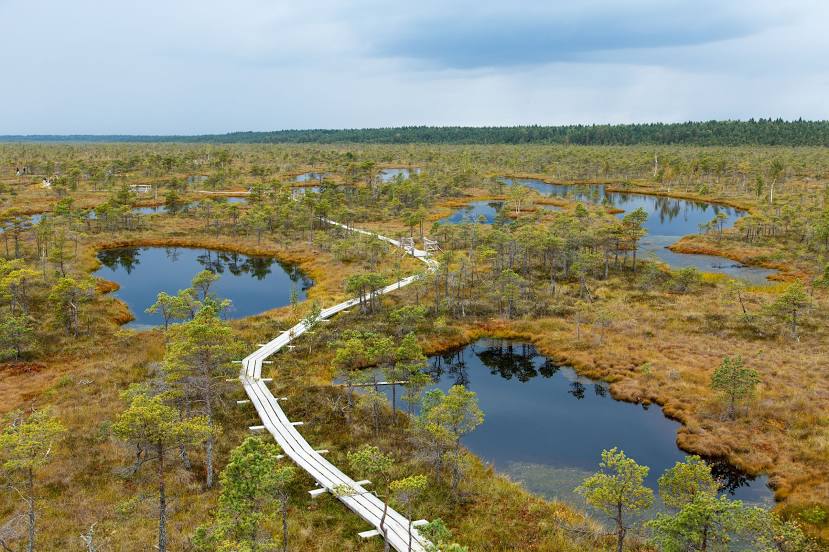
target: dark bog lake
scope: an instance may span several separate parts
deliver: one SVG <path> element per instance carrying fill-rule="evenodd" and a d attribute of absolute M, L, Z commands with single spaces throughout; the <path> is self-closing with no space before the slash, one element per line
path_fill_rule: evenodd
<path fill-rule="evenodd" d="M 720 215 L 723 229 L 731 227 L 746 212 L 735 208 L 708 202 L 673 198 L 661 196 L 608 191 L 605 185 L 576 185 L 570 186 L 547 183 L 536 179 L 521 179 L 501 178 L 505 186 L 518 185 L 529 187 L 548 197 L 562 197 L 624 210 L 618 218 L 640 207 L 649 214 L 644 226 L 648 234 L 639 243 L 639 254 L 644 257 L 654 257 L 674 268 L 694 267 L 703 272 L 718 273 L 760 284 L 769 284 L 768 277 L 777 271 L 756 267 L 747 267 L 735 261 L 717 256 L 674 253 L 666 248 L 684 235 L 701 233 L 701 227 Z M 439 222 L 456 224 L 464 222 L 477 222 L 479 214 L 483 214 L 485 223 L 492 224 L 503 204 L 499 202 L 476 201 L 460 209 Z"/>
<path fill-rule="evenodd" d="M 612 399 L 607 384 L 576 375 L 573 369 L 556 365 L 547 358 L 537 353 L 532 345 L 509 341 L 482 339 L 455 351 L 431 357 L 428 362 L 428 370 L 436 387 L 446 390 L 453 385 L 460 384 L 477 393 L 479 404 L 485 415 L 485 422 L 462 440 L 464 445 L 502 472 L 521 482 L 531 491 L 547 497 L 579 501 L 573 490 L 586 477 L 597 470 L 602 450 L 617 447 L 641 464 L 652 468 L 646 483 L 656 490 L 659 475 L 687 455 L 676 446 L 676 433 L 681 424 L 665 417 L 657 404 L 648 407 Z M 772 504 L 773 496 L 765 477 L 750 478 L 723 461 L 711 461 L 715 473 L 724 483 L 724 491 L 746 502 Z"/>
<path fill-rule="evenodd" d="M 481 201 L 473 201 L 459 208 L 450 215 L 439 220 L 438 222 L 451 224 L 474 223 L 493 224 L 500 215 L 504 223 L 509 223 L 513 220 L 503 215 L 502 211 L 504 206 L 504 202 L 496 200 L 485 200 Z M 538 204 L 536 208 L 552 211 L 559 211 L 559 207 L 551 205 Z"/>
<path fill-rule="evenodd" d="M 143 247 L 101 250 L 97 255 L 103 266 L 94 275 L 118 283 L 121 288 L 113 293 L 127 304 L 136 318 L 127 326 L 135 328 L 158 326 L 163 324 L 162 316 L 147 314 L 144 310 L 155 302 L 157 294 L 162 291 L 172 294 L 189 287 L 193 276 L 206 269 L 220 275 L 220 279 L 211 287 L 211 291 L 220 297 L 232 299 L 233 305 L 227 316 L 231 318 L 240 318 L 289 304 L 292 288 L 296 290 L 298 300 L 304 299 L 312 282 L 294 266 L 281 263 L 270 257 L 250 256 L 236 253 L 202 249 L 184 248 Z"/>
<path fill-rule="evenodd" d="M 408 179 L 413 174 L 420 174 L 420 168 L 408 169 L 410 168 L 387 168 L 379 171 L 379 177 L 382 182 L 388 182 L 399 176 L 400 176 L 404 179 Z"/>
<path fill-rule="evenodd" d="M 491 224 L 495 221 L 503 206 L 503 201 L 473 201 L 461 207 L 450 215 L 437 222 L 452 224 L 469 223 L 481 222 L 485 224 Z M 509 223 L 509 218 L 504 220 Z"/>
<path fill-rule="evenodd" d="M 142 215 L 165 214 L 171 212 L 165 205 L 159 205 L 155 206 L 134 207 L 131 212 Z M 202 200 L 212 199 L 220 203 L 225 202 L 231 204 L 247 204 L 247 197 L 229 196 L 213 196 Z M 49 215 L 52 213 L 39 213 L 30 216 L 31 224 L 36 224 L 41 221 L 44 215 Z M 199 202 L 195 201 L 183 205 L 180 209 L 194 209 Z M 90 210 L 89 215 L 89 219 L 96 219 L 96 214 L 94 210 Z"/>
<path fill-rule="evenodd" d="M 307 172 L 295 176 L 295 182 L 321 181 L 329 174 L 322 172 Z"/>
<path fill-rule="evenodd" d="M 245 205 L 248 201 L 246 197 L 228 196 L 212 196 L 199 201 L 188 203 L 181 207 L 180 209 L 193 209 L 201 202 L 210 200 L 216 202 L 217 204 L 222 203 Z M 157 205 L 159 206 L 139 207 L 132 210 L 136 213 L 144 215 L 161 214 L 170 213 L 170 210 L 164 205 Z"/>

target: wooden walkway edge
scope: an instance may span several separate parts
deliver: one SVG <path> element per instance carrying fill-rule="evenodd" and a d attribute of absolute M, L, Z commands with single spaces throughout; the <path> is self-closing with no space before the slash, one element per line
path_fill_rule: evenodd
<path fill-rule="evenodd" d="M 380 533 L 380 522 L 385 504 L 372 493 L 364 488 L 365 481 L 355 481 L 327 460 L 305 440 L 287 416 L 261 376 L 263 362 L 306 331 L 307 327 L 304 322 L 300 322 L 251 354 L 243 360 L 239 378 L 265 429 L 272 435 L 287 456 L 316 480 L 320 488 L 330 492 L 337 487 L 346 486 L 353 490 L 353 495 L 337 497 L 341 502 L 375 528 Z M 433 546 L 418 531 L 406 517 L 389 507 L 386 514 L 385 526 L 388 543 L 398 552 L 409 552 L 409 528 L 412 532 L 411 552 L 425 552 Z M 320 311 L 320 319 L 326 319 L 359 303 L 359 299 L 355 298 Z M 408 254 L 424 262 L 431 271 L 437 264 L 426 252 L 410 246 L 405 248 Z M 399 241 L 367 231 L 352 228 L 328 219 L 329 224 L 341 227 L 351 231 L 374 236 L 395 246 L 402 247 Z M 412 283 L 419 276 L 409 276 L 383 288 L 378 293 L 385 294 Z"/>

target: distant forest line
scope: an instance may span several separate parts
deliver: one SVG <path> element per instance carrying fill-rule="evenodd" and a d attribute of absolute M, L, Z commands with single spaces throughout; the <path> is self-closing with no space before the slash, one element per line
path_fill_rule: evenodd
<path fill-rule="evenodd" d="M 723 121 L 603 125 L 532 126 L 497 127 L 448 127 L 420 126 L 354 129 L 326 129 L 286 130 L 262 132 L 236 132 L 224 134 L 190 135 L 0 135 L 0 142 L 146 142 L 219 143 L 329 144 L 346 143 L 391 144 L 561 144 L 588 145 L 666 145 L 729 146 L 763 145 L 770 146 L 829 146 L 829 121 L 753 119 L 746 121 Z"/>

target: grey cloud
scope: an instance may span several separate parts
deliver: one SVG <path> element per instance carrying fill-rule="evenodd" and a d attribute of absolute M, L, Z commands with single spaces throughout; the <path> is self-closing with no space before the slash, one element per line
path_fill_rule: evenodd
<path fill-rule="evenodd" d="M 485 67 L 498 67 L 567 61 L 593 61 L 606 59 L 602 52 L 637 49 L 651 49 L 704 44 L 751 35 L 770 26 L 773 20 L 760 3 L 755 3 L 755 9 L 742 13 L 728 7 L 729 3 L 704 0 L 689 2 L 666 0 L 658 1 L 615 2 L 611 1 L 559 4 L 548 2 L 530 2 L 517 6 L 513 4 L 494 4 L 495 9 L 483 9 L 487 4 L 468 5 L 468 11 L 438 10 L 416 15 L 380 32 L 374 44 L 378 55 L 415 59 L 442 67 L 466 69 Z"/>

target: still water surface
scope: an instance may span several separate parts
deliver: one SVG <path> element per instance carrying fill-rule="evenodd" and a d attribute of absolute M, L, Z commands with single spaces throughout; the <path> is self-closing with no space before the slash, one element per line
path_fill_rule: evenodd
<path fill-rule="evenodd" d="M 644 226 L 647 234 L 639 243 L 639 254 L 644 257 L 653 257 L 666 263 L 674 269 L 694 267 L 703 272 L 719 273 L 758 284 L 769 284 L 768 277 L 777 271 L 768 269 L 741 265 L 735 261 L 717 256 L 675 253 L 666 248 L 683 236 L 701 232 L 700 227 L 721 214 L 723 228 L 730 228 L 739 217 L 746 215 L 745 211 L 731 207 L 708 202 L 641 194 L 608 191 L 605 185 L 587 185 L 569 186 L 547 183 L 539 180 L 502 178 L 505 186 L 520 185 L 534 189 L 544 196 L 563 197 L 624 210 L 618 218 L 640 207 L 649 214 Z M 473 201 L 439 222 L 454 224 L 481 221 L 491 225 L 496 219 L 504 203 L 491 201 Z"/>
<path fill-rule="evenodd" d="M 329 174 L 323 172 L 308 172 L 297 175 L 295 178 L 296 183 L 297 182 L 321 181 Z"/>
<path fill-rule="evenodd" d="M 204 249 L 152 247 L 105 249 L 97 254 L 102 266 L 94 275 L 120 284 L 120 289 L 113 293 L 126 302 L 136 319 L 127 326 L 134 328 L 154 327 L 163 324 L 161 315 L 145 313 L 145 309 L 155 302 L 157 294 L 162 291 L 172 294 L 189 287 L 193 276 L 206 268 L 221 276 L 210 290 L 220 297 L 231 299 L 233 304 L 228 314 L 228 318 L 239 318 L 289 304 L 292 289 L 296 290 L 298 300 L 304 299 L 312 282 L 294 266 L 281 263 L 272 258 Z"/>
<path fill-rule="evenodd" d="M 503 202 L 487 200 L 485 201 L 473 201 L 461 207 L 450 215 L 437 222 L 450 224 L 471 223 L 480 222 L 486 224 L 492 224 L 497 218 L 503 207 Z M 502 220 L 507 224 L 511 219 L 505 218 Z"/>
<path fill-rule="evenodd" d="M 676 446 L 676 433 L 681 424 L 665 417 L 658 405 L 646 407 L 613 399 L 606 383 L 579 376 L 572 368 L 557 365 L 537 352 L 532 345 L 510 341 L 482 339 L 460 349 L 431 357 L 427 364 L 435 387 L 445 390 L 458 383 L 477 393 L 479 404 L 485 415 L 485 422 L 462 440 L 464 445 L 501 471 L 520 481 L 531 491 L 547 497 L 579 501 L 573 490 L 588 475 L 597 470 L 602 450 L 617 447 L 640 463 L 652 468 L 646 483 L 656 490 L 659 475 L 687 455 Z M 724 481 L 724 491 L 747 502 L 769 504 L 774 500 L 765 477 L 750 477 L 722 461 L 712 462 L 715 474 Z"/>
<path fill-rule="evenodd" d="M 408 179 L 413 174 L 420 174 L 421 170 L 420 168 L 408 169 L 410 168 L 389 168 L 380 170 L 379 177 L 382 182 L 388 182 L 400 175 L 403 179 Z"/>

